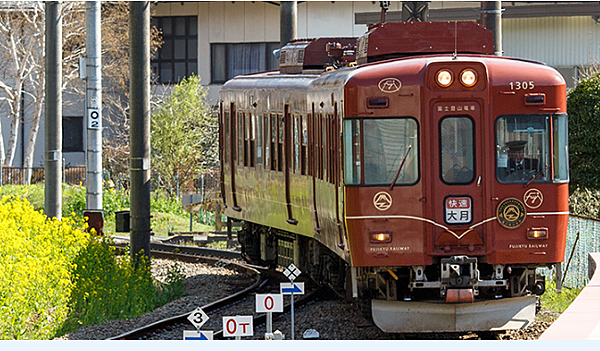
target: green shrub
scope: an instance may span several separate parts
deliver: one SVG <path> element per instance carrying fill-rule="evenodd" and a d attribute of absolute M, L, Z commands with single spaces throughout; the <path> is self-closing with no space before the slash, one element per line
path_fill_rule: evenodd
<path fill-rule="evenodd" d="M 161 283 L 152 278 L 147 264 L 140 265 L 138 269 L 134 269 L 129 256 L 117 257 L 107 238 L 92 237 L 84 231 L 87 225 L 79 219 L 63 217 L 62 221 L 50 220 L 40 211 L 36 211 L 28 201 L 17 196 L 4 196 L 0 202 L 0 308 L 0 339 L 51 339 L 85 325 L 100 323 L 110 319 L 135 317 L 180 296 L 183 292 L 183 279 L 177 266 L 168 273 L 166 281 Z"/>
<path fill-rule="evenodd" d="M 577 187 L 577 188 L 573 190 L 569 198 L 569 205 L 570 213 L 593 218 L 600 218 L 600 190 L 596 189 L 586 188 L 581 188 Z"/>
<path fill-rule="evenodd" d="M 108 239 L 97 239 L 91 240 L 89 244 L 74 260 L 74 287 L 68 304 L 70 313 L 68 319 L 60 330 L 59 334 L 67 333 L 81 326 L 101 323 L 109 320 L 131 318 L 152 310 L 157 307 L 183 294 L 183 281 L 182 276 L 177 269 L 170 274 L 166 284 L 160 284 L 152 278 L 148 265 L 142 263 L 135 270 L 129 256 L 116 257 Z"/>
<path fill-rule="evenodd" d="M 596 189 L 600 187 L 600 146 L 600 128 L 595 127 L 600 125 L 600 74 L 597 73 L 582 81 L 573 89 L 568 93 L 567 108 L 569 115 L 569 156 L 571 187 L 575 188 L 579 186 Z"/>

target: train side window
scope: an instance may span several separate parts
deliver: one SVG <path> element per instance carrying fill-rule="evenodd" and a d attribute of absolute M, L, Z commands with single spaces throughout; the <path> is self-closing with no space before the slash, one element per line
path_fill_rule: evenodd
<path fill-rule="evenodd" d="M 562 113 L 553 116 L 553 125 L 554 167 L 554 180 L 557 182 L 564 182 L 569 181 L 569 172 L 568 149 L 568 117 L 566 113 Z"/>
<path fill-rule="evenodd" d="M 283 155 L 284 133 L 285 132 L 284 125 L 284 117 L 281 113 L 277 115 L 278 125 L 278 134 L 277 157 L 277 170 L 279 171 L 283 171 L 284 165 Z"/>
<path fill-rule="evenodd" d="M 270 165 L 270 143 L 271 139 L 270 132 L 270 125 L 269 116 L 270 115 L 266 114 L 262 117 L 264 117 L 264 125 L 263 123 L 264 131 L 264 165 L 265 169 L 269 169 Z"/>
<path fill-rule="evenodd" d="M 271 166 L 271 170 L 276 171 L 277 169 L 277 165 L 278 157 L 277 159 L 278 139 L 277 132 L 278 128 L 277 121 L 278 119 L 276 114 L 271 114 Z"/>
<path fill-rule="evenodd" d="M 440 124 L 440 142 L 441 176 L 444 182 L 448 184 L 467 184 L 473 181 L 475 176 L 475 167 L 474 162 L 475 158 L 474 139 L 474 125 L 472 120 L 468 117 L 445 117 Z"/>
<path fill-rule="evenodd" d="M 242 113 L 237 113 L 237 136 L 238 150 L 237 157 L 238 155 L 238 160 L 237 160 L 239 165 L 244 165 L 245 154 L 244 143 L 244 114 Z"/>
<path fill-rule="evenodd" d="M 228 163 L 230 151 L 229 147 L 230 145 L 230 118 L 229 111 L 224 111 L 224 134 L 223 141 L 224 139 L 223 159 L 224 163 Z"/>
<path fill-rule="evenodd" d="M 314 170 L 315 176 L 319 179 L 323 179 L 323 152 L 322 125 L 323 115 L 319 113 L 316 117 L 315 122 L 315 131 L 316 153 L 316 169 Z"/>
<path fill-rule="evenodd" d="M 307 172 L 307 168 L 308 150 L 308 141 L 307 116 L 301 116 L 301 174 L 306 176 Z"/>
<path fill-rule="evenodd" d="M 360 120 L 356 119 L 352 120 L 344 120 L 344 164 L 345 162 L 344 173 L 345 183 L 348 185 L 357 185 L 361 183 L 361 175 L 362 171 L 360 150 L 361 150 Z"/>
<path fill-rule="evenodd" d="M 250 166 L 250 158 L 251 160 L 250 153 L 250 144 L 251 122 L 251 114 L 247 113 L 244 113 L 244 166 Z"/>
<path fill-rule="evenodd" d="M 248 165 L 251 167 L 255 167 L 256 163 L 255 159 L 256 153 L 255 154 L 256 146 L 256 121 L 254 117 L 250 112 L 249 115 L 249 129 L 249 134 L 248 157 Z"/>
<path fill-rule="evenodd" d="M 256 161 L 257 165 L 263 165 L 263 120 L 262 116 L 258 115 L 255 116 L 256 122 Z"/>
<path fill-rule="evenodd" d="M 300 168 L 300 115 L 293 115 L 293 145 L 294 149 L 293 151 L 294 155 L 293 157 L 294 163 L 293 168 L 295 173 L 299 172 Z"/>
<path fill-rule="evenodd" d="M 551 180 L 550 168 L 552 159 L 551 154 L 551 116 L 543 114 L 535 115 L 506 115 L 498 117 L 496 121 L 496 177 L 502 183 L 526 183 L 535 178 L 535 182 L 547 182 Z"/>
<path fill-rule="evenodd" d="M 322 164 L 322 169 L 323 173 L 321 179 L 325 180 L 329 180 L 328 175 L 329 171 L 328 164 L 330 156 L 328 151 L 330 143 L 328 136 L 329 126 L 328 119 L 329 121 L 329 115 L 325 115 L 322 121 L 321 139 L 322 141 L 322 155 L 323 159 Z"/>

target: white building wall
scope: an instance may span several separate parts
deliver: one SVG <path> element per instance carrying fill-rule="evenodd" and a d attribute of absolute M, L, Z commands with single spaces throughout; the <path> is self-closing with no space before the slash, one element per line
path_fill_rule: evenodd
<path fill-rule="evenodd" d="M 506 56 L 510 56 L 540 61 L 554 67 L 561 67 L 599 64 L 600 60 L 600 25 L 596 24 L 590 16 L 580 17 L 555 17 L 520 19 L 504 19 L 502 23 L 503 29 L 503 48 Z"/>

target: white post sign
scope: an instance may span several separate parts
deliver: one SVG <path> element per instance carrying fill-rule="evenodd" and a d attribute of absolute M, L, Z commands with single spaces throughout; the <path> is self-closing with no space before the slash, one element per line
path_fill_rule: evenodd
<path fill-rule="evenodd" d="M 223 337 L 230 337 L 253 336 L 253 316 L 237 316 L 233 317 L 223 317 Z"/>
<path fill-rule="evenodd" d="M 256 312 L 260 313 L 279 312 L 283 312 L 284 310 L 283 295 L 279 294 L 256 294 Z"/>
<path fill-rule="evenodd" d="M 266 327 L 265 340 L 272 340 L 273 338 L 272 328 L 273 320 L 272 316 L 273 312 L 284 312 L 283 295 L 281 294 L 256 294 L 256 312 L 261 313 L 266 313 Z"/>
<path fill-rule="evenodd" d="M 89 108 L 88 111 L 88 129 L 101 129 L 101 112 L 99 109 L 95 108 Z"/>

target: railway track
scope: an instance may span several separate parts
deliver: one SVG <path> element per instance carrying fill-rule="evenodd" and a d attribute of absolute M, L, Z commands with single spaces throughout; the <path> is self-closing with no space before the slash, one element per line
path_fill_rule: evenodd
<path fill-rule="evenodd" d="M 261 267 L 249 265 L 241 262 L 241 256 L 239 252 L 198 247 L 151 242 L 151 256 L 175 259 L 187 262 L 202 262 L 217 265 L 231 265 L 238 271 L 255 274 L 256 278 L 252 285 L 211 303 L 200 307 L 206 314 L 218 314 L 222 316 L 243 314 L 247 315 L 256 309 L 254 305 L 255 301 L 253 292 L 260 292 L 267 293 L 279 290 L 279 282 L 287 279 L 281 273 Z M 193 329 L 187 318 L 192 311 L 168 317 L 106 339 L 109 340 L 118 340 L 181 339 L 183 330 L 189 330 Z M 321 288 L 315 288 L 309 283 L 311 291 L 302 297 L 295 300 L 295 306 L 299 307 L 318 298 L 325 290 Z M 259 326 L 266 323 L 266 315 L 252 313 L 254 326 Z M 215 339 L 224 339 L 222 329 L 217 329 L 213 335 Z M 125 240 L 121 238 L 115 246 L 124 249 L 127 245 Z M 219 318 L 214 318 L 209 324 L 215 328 Z M 284 313 L 288 312 L 291 307 L 288 303 L 284 308 Z"/>
<path fill-rule="evenodd" d="M 209 315 L 209 319 L 202 329 L 213 331 L 213 339 L 222 339 L 222 316 L 253 315 L 254 335 L 252 339 L 264 339 L 265 327 L 265 315 L 256 315 L 254 293 L 270 293 L 279 292 L 279 282 L 285 280 L 279 272 L 270 271 L 262 267 L 248 266 L 256 277 L 242 287 L 237 287 L 233 295 L 240 294 L 230 300 L 222 294 L 216 295 L 213 301 L 206 299 L 179 309 L 167 317 L 167 313 L 160 313 L 162 319 L 154 318 L 145 324 L 115 329 L 113 333 L 104 334 L 103 339 L 120 340 L 181 340 L 184 330 L 193 330 L 194 326 L 186 319 L 192 310 L 199 306 Z M 295 330 L 297 340 L 305 329 L 315 329 L 319 331 L 323 340 L 390 340 L 407 339 L 411 340 L 470 339 L 536 339 L 538 334 L 547 326 L 539 325 L 514 333 L 499 335 L 470 333 L 462 335 L 457 334 L 435 333 L 427 335 L 395 334 L 387 334 L 382 332 L 368 320 L 363 317 L 353 305 L 340 299 L 326 289 L 320 289 L 302 299 L 295 298 Z M 153 249 L 160 248 L 160 251 L 153 250 L 152 257 L 177 257 L 179 261 L 198 262 L 219 266 L 226 265 L 229 270 L 231 261 L 243 265 L 238 253 L 226 253 L 233 259 L 218 257 L 224 250 L 210 250 L 187 246 L 167 244 L 155 245 Z M 279 329 L 289 338 L 291 317 L 288 304 L 284 313 L 273 315 L 273 330 Z M 224 291 L 229 284 L 221 284 L 221 279 L 213 281 L 214 289 Z M 307 284 L 307 292 L 313 288 L 311 284 Z M 235 269 L 246 272 L 244 267 Z"/>

